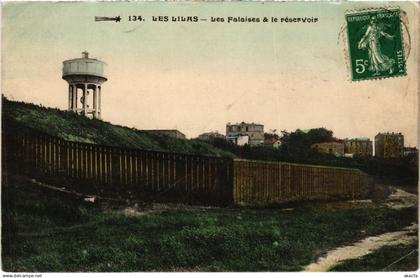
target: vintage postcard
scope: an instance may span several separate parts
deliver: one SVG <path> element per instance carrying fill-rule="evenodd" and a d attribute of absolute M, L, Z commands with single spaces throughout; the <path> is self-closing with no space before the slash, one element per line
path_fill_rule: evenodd
<path fill-rule="evenodd" d="M 1 257 L 3 277 L 36 277 L 64 272 L 303 272 L 385 272 L 396 277 L 418 277 L 418 128 L 420 7 L 418 2 L 277 2 L 255 1 L 221 2 L 209 1 L 15 2 L 2 2 L 1 23 L 2 210 Z"/>

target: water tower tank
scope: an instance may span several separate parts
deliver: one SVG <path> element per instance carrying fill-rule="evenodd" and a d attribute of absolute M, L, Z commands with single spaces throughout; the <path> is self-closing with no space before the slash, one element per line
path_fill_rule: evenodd
<path fill-rule="evenodd" d="M 83 57 L 64 61 L 63 64 L 63 73 L 62 78 L 69 83 L 68 110 L 87 116 L 100 119 L 101 117 L 101 86 L 107 79 L 104 73 L 105 62 L 96 59 L 90 58 L 89 59 L 88 52 L 82 52 Z M 79 101 L 80 103 L 80 107 L 78 107 Z"/>

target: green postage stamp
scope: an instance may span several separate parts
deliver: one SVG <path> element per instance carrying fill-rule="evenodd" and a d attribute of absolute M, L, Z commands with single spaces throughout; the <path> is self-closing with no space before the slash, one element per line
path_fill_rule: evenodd
<path fill-rule="evenodd" d="M 360 11 L 348 13 L 346 15 L 348 42 L 352 81 L 385 78 L 406 75 L 406 69 L 404 47 L 400 16 L 400 11 L 397 7 L 392 9 L 383 9 Z"/>

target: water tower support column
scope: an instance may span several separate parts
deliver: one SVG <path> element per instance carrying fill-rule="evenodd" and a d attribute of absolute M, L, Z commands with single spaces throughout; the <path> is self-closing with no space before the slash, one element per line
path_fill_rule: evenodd
<path fill-rule="evenodd" d="M 72 96 L 73 98 L 72 91 L 72 85 L 69 85 L 68 92 L 68 111 L 72 111 Z"/>
<path fill-rule="evenodd" d="M 98 86 L 98 97 L 97 95 L 98 99 L 98 119 L 101 119 L 101 86 Z"/>
<path fill-rule="evenodd" d="M 86 116 L 87 114 L 87 92 L 88 94 L 87 89 L 87 85 L 85 82 L 83 89 L 83 115 Z"/>
<path fill-rule="evenodd" d="M 69 97 L 68 102 L 69 100 L 68 107 L 68 111 L 77 112 L 76 110 L 77 106 L 77 88 L 75 84 L 69 84 Z"/>
<path fill-rule="evenodd" d="M 77 100 L 78 98 L 77 85 L 73 84 L 72 87 L 72 110 L 73 112 L 77 112 Z"/>
<path fill-rule="evenodd" d="M 98 117 L 97 104 L 97 98 L 98 86 L 96 85 L 94 85 L 93 94 L 93 118 L 97 119 L 96 118 Z"/>

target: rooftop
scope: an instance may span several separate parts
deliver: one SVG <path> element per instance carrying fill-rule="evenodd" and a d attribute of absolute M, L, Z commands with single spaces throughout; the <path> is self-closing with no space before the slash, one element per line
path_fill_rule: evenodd
<path fill-rule="evenodd" d="M 264 126 L 263 124 L 259 124 L 255 123 L 251 122 L 253 123 L 246 123 L 244 122 L 232 124 L 232 123 L 229 122 L 225 125 L 229 126 L 240 125 L 251 125 L 260 126 Z"/>
<path fill-rule="evenodd" d="M 375 136 L 388 135 L 402 135 L 402 133 L 400 132 L 396 133 L 392 132 L 381 132 L 379 133 Z"/>
<path fill-rule="evenodd" d="M 82 57 L 80 58 L 76 58 L 65 60 L 64 62 L 81 61 L 85 60 L 88 61 L 95 61 L 103 63 L 105 62 L 99 60 L 95 58 L 91 58 L 90 59 L 89 54 L 87 51 L 83 51 L 85 52 L 82 52 Z"/>
<path fill-rule="evenodd" d="M 349 141 L 369 141 L 371 140 L 367 137 L 357 137 L 355 138 L 351 138 L 349 139 L 347 138 L 344 140 Z"/>

